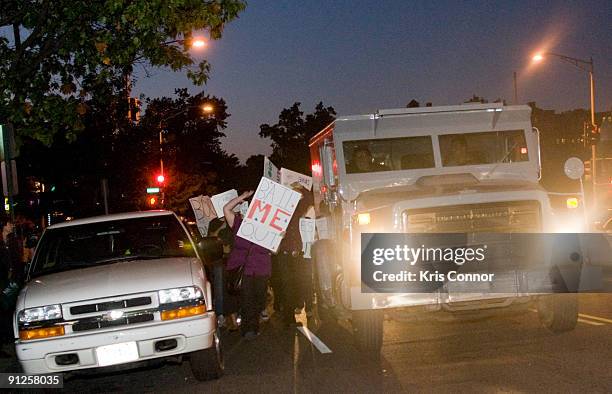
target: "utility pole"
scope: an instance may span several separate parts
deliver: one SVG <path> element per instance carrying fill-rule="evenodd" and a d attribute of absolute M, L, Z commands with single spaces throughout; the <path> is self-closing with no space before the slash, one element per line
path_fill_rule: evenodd
<path fill-rule="evenodd" d="M 517 105 L 518 105 L 518 97 L 517 78 L 517 74 L 515 70 L 513 73 L 513 78 L 514 96 L 514 104 Z"/>
<path fill-rule="evenodd" d="M 0 125 L 1 141 L 2 146 L 0 152 L 2 163 L 2 170 L 4 193 L 8 200 L 9 213 L 12 223 L 15 219 L 14 205 L 13 196 L 18 193 L 17 186 L 17 180 L 16 167 L 14 168 L 15 147 L 14 130 L 11 123 L 7 122 L 6 124 Z"/>

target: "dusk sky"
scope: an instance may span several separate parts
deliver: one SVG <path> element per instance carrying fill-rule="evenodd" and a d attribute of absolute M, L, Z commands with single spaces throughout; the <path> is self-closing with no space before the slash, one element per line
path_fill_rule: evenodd
<path fill-rule="evenodd" d="M 249 155 L 270 152 L 269 141 L 259 138 L 259 124 L 276 122 L 280 111 L 298 101 L 305 112 L 311 112 L 319 101 L 332 106 L 342 115 L 372 113 L 378 109 L 403 107 L 412 99 L 437 105 L 459 104 L 475 94 L 493 100 L 503 98 L 513 103 L 513 72 L 517 71 L 519 103 L 536 101 L 539 107 L 560 111 L 589 106 L 588 74 L 553 56 L 537 66 L 530 65 L 530 57 L 540 49 L 594 61 L 597 111 L 612 110 L 612 3 L 608 0 L 578 1 L 346 1 L 275 1 L 251 0 L 241 17 L 228 25 L 221 40 L 211 42 L 201 55 L 212 63 L 211 79 L 205 87 L 194 87 L 183 74 L 153 68 L 147 79 L 141 71 L 134 93 L 155 97 L 173 94 L 175 88 L 188 87 L 194 94 L 202 90 L 227 100 L 230 116 L 223 147 L 244 161 Z"/>

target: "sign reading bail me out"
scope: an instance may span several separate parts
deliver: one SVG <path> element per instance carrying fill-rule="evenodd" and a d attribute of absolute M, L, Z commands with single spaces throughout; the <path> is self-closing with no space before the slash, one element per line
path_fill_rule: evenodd
<path fill-rule="evenodd" d="M 245 239 L 272 251 L 276 252 L 293 214 L 301 198 L 301 194 L 287 187 L 273 181 L 267 178 L 263 177 L 260 182 L 238 231 L 237 235 Z"/>

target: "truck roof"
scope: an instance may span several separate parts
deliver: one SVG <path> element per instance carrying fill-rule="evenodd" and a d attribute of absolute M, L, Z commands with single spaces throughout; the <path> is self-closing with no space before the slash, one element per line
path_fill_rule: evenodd
<path fill-rule="evenodd" d="M 352 115 L 341 115 L 337 117 L 335 121 L 328 125 L 322 130 L 310 139 L 311 146 L 328 133 L 333 128 L 336 123 L 346 121 L 360 121 L 371 120 L 388 117 L 419 115 L 441 115 L 455 113 L 492 113 L 513 112 L 518 111 L 524 113 L 530 113 L 531 109 L 528 105 L 504 105 L 501 103 L 466 103 L 458 105 L 407 108 L 378 109 L 376 112 L 370 114 Z"/>
<path fill-rule="evenodd" d="M 150 211 L 143 211 L 129 212 L 97 216 L 73 220 L 52 225 L 46 228 L 49 229 L 53 229 L 74 226 L 79 225 L 121 220 L 139 218 L 158 216 L 172 215 L 173 211 L 161 210 L 152 210 Z"/>

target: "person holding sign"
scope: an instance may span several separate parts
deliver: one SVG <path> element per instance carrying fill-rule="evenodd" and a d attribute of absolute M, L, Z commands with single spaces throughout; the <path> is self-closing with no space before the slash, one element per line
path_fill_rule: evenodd
<path fill-rule="evenodd" d="M 227 270 L 232 270 L 244 266 L 240 296 L 242 321 L 241 326 L 241 334 L 247 339 L 254 339 L 259 333 L 259 320 L 260 312 L 264 309 L 266 300 L 267 283 L 271 273 L 271 255 L 270 251 L 237 235 L 242 221 L 241 215 L 236 213 L 232 210 L 255 193 L 249 190 L 230 200 L 223 208 L 224 217 L 234 236 L 234 244 L 227 261 Z"/>
<path fill-rule="evenodd" d="M 307 317 L 312 316 L 312 265 L 310 260 L 304 258 L 302 238 L 300 231 L 300 218 L 305 217 L 309 209 L 313 204 L 312 194 L 300 184 L 294 182 L 291 186 L 293 190 L 299 192 L 302 196 L 288 225 L 285 236 L 280 244 L 278 256 L 282 290 L 281 295 L 281 308 L 284 323 L 289 326 L 298 324 L 295 319 L 295 309 L 306 307 Z"/>

